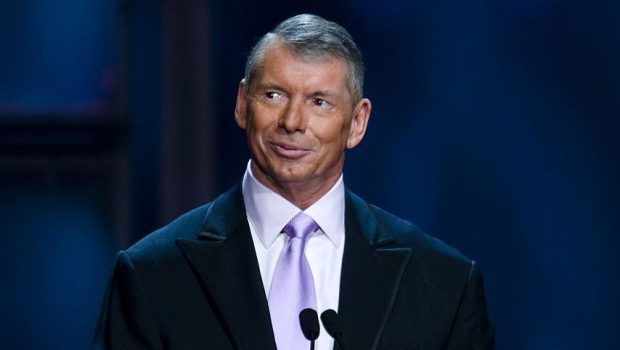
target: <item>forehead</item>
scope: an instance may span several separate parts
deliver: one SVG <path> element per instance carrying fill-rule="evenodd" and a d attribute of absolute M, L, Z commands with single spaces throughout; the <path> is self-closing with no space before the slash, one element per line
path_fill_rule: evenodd
<path fill-rule="evenodd" d="M 310 86 L 323 85 L 330 88 L 339 90 L 347 88 L 347 66 L 345 60 L 335 55 L 324 55 L 317 57 L 303 57 L 297 54 L 285 44 L 277 41 L 274 41 L 266 46 L 260 67 L 255 78 L 257 83 L 262 84 L 269 83 L 288 83 L 299 86 Z"/>

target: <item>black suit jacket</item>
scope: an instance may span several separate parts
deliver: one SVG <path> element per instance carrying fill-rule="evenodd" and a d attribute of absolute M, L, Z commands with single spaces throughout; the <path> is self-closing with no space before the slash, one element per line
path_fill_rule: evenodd
<path fill-rule="evenodd" d="M 150 234 L 130 248 L 119 253 L 116 266 L 104 302 L 94 343 L 96 349 L 275 349 L 268 307 L 247 220 L 240 185 L 211 202 L 182 216 L 163 228 Z M 481 275 L 476 264 L 440 241 L 420 231 L 412 224 L 369 204 L 347 190 L 346 195 L 345 231 L 346 235 L 342 269 L 338 312 L 344 324 L 343 340 L 346 350 L 375 349 L 491 349 L 495 346 L 493 332 L 487 318 Z"/>

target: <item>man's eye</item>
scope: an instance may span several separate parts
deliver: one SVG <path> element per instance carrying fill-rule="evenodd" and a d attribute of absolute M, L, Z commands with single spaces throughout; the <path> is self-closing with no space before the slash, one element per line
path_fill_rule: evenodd
<path fill-rule="evenodd" d="M 319 107 L 326 107 L 328 104 L 328 102 L 322 99 L 318 98 L 314 100 L 314 104 Z"/>
<path fill-rule="evenodd" d="M 269 99 L 275 99 L 280 97 L 280 94 L 276 92 L 271 91 L 266 93 L 266 97 Z"/>

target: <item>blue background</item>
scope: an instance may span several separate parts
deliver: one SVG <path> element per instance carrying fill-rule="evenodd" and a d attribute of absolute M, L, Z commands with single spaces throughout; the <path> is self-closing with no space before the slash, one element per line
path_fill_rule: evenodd
<path fill-rule="evenodd" d="M 347 154 L 346 185 L 369 201 L 410 220 L 479 262 L 484 273 L 490 316 L 496 328 L 499 349 L 612 349 L 618 347 L 620 236 L 620 64 L 620 1 L 585 2 L 548 0 L 443 2 L 425 1 L 318 1 L 303 5 L 271 0 L 256 4 L 242 0 L 207 2 L 207 35 L 191 38 L 208 42 L 210 101 L 208 120 L 213 123 L 212 160 L 208 165 L 216 174 L 208 183 L 194 183 L 218 194 L 239 180 L 248 158 L 244 138 L 232 120 L 234 100 L 245 57 L 255 40 L 286 16 L 310 11 L 336 21 L 349 29 L 365 54 L 367 69 L 365 93 L 374 103 L 368 134 L 361 145 Z M 167 93 L 160 73 L 163 63 L 161 6 L 145 1 L 26 1 L 0 4 L 0 164 L 19 164 L 2 168 L 0 191 L 0 281 L 0 338 L 7 349 L 79 349 L 88 348 L 115 253 L 165 221 L 153 213 L 161 202 L 161 148 L 151 147 L 161 142 L 162 102 Z M 51 128 L 41 121 L 53 113 L 55 121 L 71 120 L 88 126 L 93 115 L 114 120 L 119 104 L 124 111 L 117 130 L 126 138 L 110 146 L 104 142 L 94 153 L 119 148 L 133 166 L 107 169 L 106 174 L 125 174 L 132 179 L 127 187 L 114 188 L 95 171 L 78 171 L 59 180 L 54 176 L 56 162 L 63 161 L 66 149 L 89 149 L 98 139 Z M 27 119 L 31 128 L 43 128 L 47 139 L 35 153 L 49 161 L 26 177 L 19 165 L 29 147 L 43 141 L 15 128 L 15 119 Z M 121 190 L 132 203 L 126 231 L 112 224 L 119 214 L 108 203 Z M 126 85 L 110 82 L 115 73 Z M 191 1 L 176 5 L 191 10 Z M 88 166 L 78 156 L 77 167 Z M 127 103 L 118 103 L 117 95 L 123 96 Z"/>

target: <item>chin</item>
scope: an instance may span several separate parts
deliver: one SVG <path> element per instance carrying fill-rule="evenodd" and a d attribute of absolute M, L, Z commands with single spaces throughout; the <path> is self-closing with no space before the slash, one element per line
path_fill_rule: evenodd
<path fill-rule="evenodd" d="M 307 181 L 308 177 L 306 173 L 298 172 L 283 171 L 281 172 L 277 172 L 275 178 L 280 182 L 302 182 Z"/>

